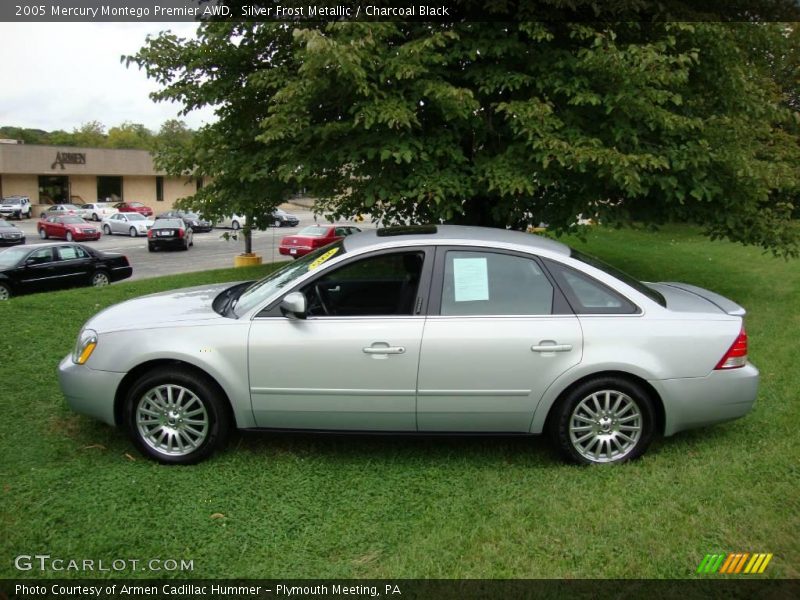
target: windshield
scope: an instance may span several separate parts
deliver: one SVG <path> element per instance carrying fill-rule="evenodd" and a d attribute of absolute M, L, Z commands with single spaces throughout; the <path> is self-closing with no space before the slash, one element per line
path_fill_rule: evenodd
<path fill-rule="evenodd" d="M 328 227 L 316 226 L 308 226 L 303 229 L 299 231 L 298 235 L 303 235 L 307 236 L 316 237 L 324 236 L 328 231 Z"/>
<path fill-rule="evenodd" d="M 240 296 L 232 307 L 234 313 L 238 318 L 277 292 L 291 283 L 335 256 L 340 256 L 346 252 L 341 241 L 332 245 L 326 246 L 310 253 L 295 261 L 289 262 L 283 267 L 249 286 Z"/>
<path fill-rule="evenodd" d="M 127 204 L 131 207 L 140 207 L 145 206 L 140 202 L 131 202 Z"/>
<path fill-rule="evenodd" d="M 0 227 L 11 227 L 12 225 L 10 223 L 3 219 L 0 219 Z"/>
<path fill-rule="evenodd" d="M 6 198 L 2 200 L 4 201 L 3 202 L 7 204 L 20 204 L 21 200 L 18 198 Z"/>
<path fill-rule="evenodd" d="M 0 268 L 9 268 L 15 266 L 30 250 L 30 248 L 24 247 L 18 247 L 5 250 L 0 253 Z"/>
<path fill-rule="evenodd" d="M 153 229 L 161 228 L 183 228 L 183 221 L 178 219 L 172 219 L 166 218 L 164 219 L 157 219 L 154 224 Z"/>
<path fill-rule="evenodd" d="M 145 220 L 144 216 L 138 213 L 127 213 L 127 217 L 129 221 L 138 220 Z"/>
<path fill-rule="evenodd" d="M 610 275 L 623 282 L 662 306 L 666 307 L 666 300 L 662 294 L 646 285 L 624 272 L 594 257 L 582 253 L 573 249 L 571 251 L 571 257 L 581 261 Z"/>

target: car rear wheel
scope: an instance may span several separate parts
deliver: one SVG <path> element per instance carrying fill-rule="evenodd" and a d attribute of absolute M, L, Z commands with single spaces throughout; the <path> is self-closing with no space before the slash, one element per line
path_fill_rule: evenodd
<path fill-rule="evenodd" d="M 276 219 L 273 224 L 275 228 L 276 227 L 277 228 L 282 226 L 282 222 L 280 220 Z"/>
<path fill-rule="evenodd" d="M 127 399 L 126 411 L 129 433 L 134 443 L 142 453 L 160 462 L 168 464 L 191 464 L 203 460 L 225 444 L 230 428 L 230 419 L 226 404 L 216 386 L 205 377 L 193 371 L 172 367 L 161 367 L 153 370 L 141 377 L 130 390 Z"/>
<path fill-rule="evenodd" d="M 10 289 L 7 284 L 1 283 L 0 284 L 0 301 L 7 300 L 11 297 L 11 293 Z"/>
<path fill-rule="evenodd" d="M 44 228 L 43 228 L 39 230 L 39 235 L 41 239 L 48 239 L 48 236 Z"/>
<path fill-rule="evenodd" d="M 93 213 L 92 216 L 92 220 L 96 221 L 94 222 L 98 222 L 100 221 L 99 217 L 97 213 Z"/>
<path fill-rule="evenodd" d="M 650 395 L 640 385 L 620 377 L 610 376 L 589 380 L 575 387 L 560 400 L 550 421 L 551 438 L 563 456 L 572 462 L 583 464 L 609 464 L 626 462 L 640 457 L 651 443 L 655 433 L 655 413 Z"/>
<path fill-rule="evenodd" d="M 72 233 L 68 231 L 66 234 L 66 241 L 71 242 L 74 240 L 73 234 Z"/>
<path fill-rule="evenodd" d="M 104 225 L 103 228 L 104 233 L 107 235 L 111 235 L 112 232 L 110 226 L 108 225 Z"/>
<path fill-rule="evenodd" d="M 231 227 L 234 231 L 238 231 L 240 228 L 240 224 L 238 221 L 234 220 L 231 225 Z"/>
<path fill-rule="evenodd" d="M 129 233 L 130 237 L 137 237 L 138 233 L 135 227 L 131 227 L 129 230 Z"/>
<path fill-rule="evenodd" d="M 154 246 L 150 244 L 148 244 L 148 251 L 150 252 L 154 252 L 155 250 Z"/>
<path fill-rule="evenodd" d="M 110 285 L 110 279 L 108 275 L 105 271 L 96 271 L 92 277 L 92 281 L 91 282 L 93 287 L 102 287 Z"/>

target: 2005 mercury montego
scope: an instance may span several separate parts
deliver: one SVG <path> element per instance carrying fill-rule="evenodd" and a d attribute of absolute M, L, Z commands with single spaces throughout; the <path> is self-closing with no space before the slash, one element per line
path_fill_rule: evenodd
<path fill-rule="evenodd" d="M 743 325 L 744 308 L 715 293 L 682 283 L 645 284 L 555 241 L 522 232 L 454 226 L 423 226 L 374 230 L 355 234 L 314 252 L 256 282 L 212 285 L 147 296 L 107 308 L 89 320 L 81 330 L 73 354 L 62 361 L 59 371 L 61 387 L 72 409 L 128 430 L 139 450 L 164 463 L 193 463 L 207 457 L 224 443 L 230 429 L 525 434 L 548 432 L 565 458 L 580 463 L 619 463 L 642 455 L 654 437 L 740 417 L 750 410 L 757 395 L 758 370 L 747 361 L 747 338 Z"/>

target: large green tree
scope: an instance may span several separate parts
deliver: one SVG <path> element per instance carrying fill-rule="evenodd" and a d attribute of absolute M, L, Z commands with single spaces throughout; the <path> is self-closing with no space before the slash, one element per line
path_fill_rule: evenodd
<path fill-rule="evenodd" d="M 202 128 L 180 160 L 171 159 L 170 170 L 214 177 L 192 202 L 214 215 L 233 211 L 259 215 L 296 188 L 305 187 L 331 216 L 348 217 L 365 212 L 385 222 L 452 222 L 514 228 L 543 221 L 560 230 L 573 227 L 579 214 L 611 224 L 644 223 L 684 220 L 703 224 L 709 235 L 760 246 L 785 255 L 797 253 L 796 230 L 790 223 L 791 201 L 800 186 L 796 89 L 779 75 L 796 66 L 798 46 L 792 28 L 778 23 L 641 23 L 497 22 L 415 23 L 407 22 L 253 23 L 201 23 L 197 39 L 185 41 L 167 32 L 149 40 L 139 53 L 129 58 L 163 86 L 154 98 L 182 102 L 187 110 L 215 105 L 219 120 Z"/>

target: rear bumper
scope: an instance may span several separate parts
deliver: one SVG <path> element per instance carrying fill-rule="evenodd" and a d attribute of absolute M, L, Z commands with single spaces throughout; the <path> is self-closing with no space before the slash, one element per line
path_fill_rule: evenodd
<path fill-rule="evenodd" d="M 313 250 L 313 249 L 309 247 L 297 246 L 291 246 L 287 247 L 283 246 L 279 246 L 279 253 L 283 255 L 298 256 L 303 256 L 307 254 Z"/>
<path fill-rule="evenodd" d="M 154 238 L 148 240 L 148 245 L 153 248 L 156 249 L 172 248 L 175 249 L 183 248 L 185 243 L 184 240 L 186 238 L 180 238 L 160 239 Z"/>
<path fill-rule="evenodd" d="M 71 356 L 67 355 L 61 362 L 58 371 L 59 383 L 68 405 L 72 411 L 97 419 L 110 425 L 115 425 L 114 402 L 116 391 L 126 373 L 93 370 L 83 365 L 78 365 L 73 362 Z"/>
<path fill-rule="evenodd" d="M 111 267 L 111 277 L 110 275 L 112 281 L 117 281 L 131 277 L 133 269 L 130 265 L 126 266 Z"/>
<path fill-rule="evenodd" d="M 659 394 L 663 402 L 665 410 L 665 420 L 664 435 L 668 436 L 683 430 L 714 424 L 739 418 L 750 412 L 756 400 L 759 381 L 759 370 L 749 362 L 745 367 L 738 369 L 713 371 L 706 377 L 649 381 Z"/>

